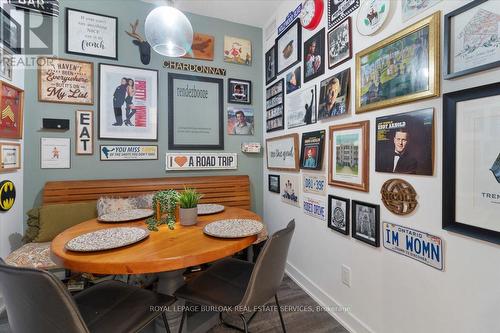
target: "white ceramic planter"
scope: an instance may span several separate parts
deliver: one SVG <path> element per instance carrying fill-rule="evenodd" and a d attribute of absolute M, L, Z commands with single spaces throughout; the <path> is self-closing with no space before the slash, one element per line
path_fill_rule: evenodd
<path fill-rule="evenodd" d="M 179 208 L 180 213 L 180 224 L 184 226 L 196 225 L 197 221 L 198 211 L 198 207 L 193 207 L 195 208 L 190 208 L 186 209 L 182 208 Z"/>

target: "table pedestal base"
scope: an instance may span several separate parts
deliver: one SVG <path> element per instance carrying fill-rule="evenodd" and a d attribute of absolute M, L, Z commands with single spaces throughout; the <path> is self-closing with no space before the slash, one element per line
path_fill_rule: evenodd
<path fill-rule="evenodd" d="M 184 284 L 184 280 L 183 275 L 184 270 L 174 270 L 176 271 L 163 272 L 158 274 L 159 278 L 157 292 L 162 294 L 173 295 L 176 290 Z M 166 313 L 168 321 L 169 326 L 172 333 L 178 332 L 182 314 L 182 308 L 186 302 L 183 300 L 177 300 L 171 307 L 179 309 L 179 311 L 169 311 Z M 156 321 L 156 327 L 155 331 L 158 333 L 165 333 L 165 327 L 160 316 Z M 183 328 L 183 332 L 187 332 L 186 329 L 186 321 L 184 321 Z"/>

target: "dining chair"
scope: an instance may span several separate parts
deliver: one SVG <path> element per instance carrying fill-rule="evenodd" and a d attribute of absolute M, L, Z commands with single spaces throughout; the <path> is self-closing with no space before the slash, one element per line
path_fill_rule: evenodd
<path fill-rule="evenodd" d="M 72 298 L 62 283 L 52 274 L 46 271 L 30 268 L 23 268 L 6 265 L 0 257 L 0 291 L 3 296 L 11 329 L 15 333 L 47 332 L 73 333 L 138 332 L 161 315 L 167 332 L 170 332 L 165 313 L 166 308 L 175 302 L 175 297 L 155 293 L 151 291 L 127 285 L 117 281 L 108 281 L 97 284 L 77 294 Z"/>
<path fill-rule="evenodd" d="M 174 293 L 175 297 L 180 298 L 192 303 L 204 306 L 211 306 L 226 310 L 218 312 L 222 324 L 241 331 L 248 332 L 248 326 L 260 308 L 274 296 L 283 331 L 286 332 L 285 325 L 278 300 L 277 293 L 282 281 L 290 242 L 295 228 L 295 221 L 291 220 L 285 229 L 276 232 L 268 239 L 255 263 L 232 258 L 224 259 L 215 263 L 208 269 L 181 287 Z M 243 329 L 223 322 L 222 312 L 238 314 L 243 323 Z M 180 333 L 187 313 L 187 306 L 182 315 L 181 324 L 178 329 Z M 244 313 L 254 312 L 247 321 Z"/>

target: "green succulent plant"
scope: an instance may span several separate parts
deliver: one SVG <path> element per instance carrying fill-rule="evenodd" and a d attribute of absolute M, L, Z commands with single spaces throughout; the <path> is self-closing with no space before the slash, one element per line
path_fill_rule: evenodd
<path fill-rule="evenodd" d="M 199 193 L 196 189 L 190 188 L 185 188 L 184 191 L 179 194 L 179 196 L 178 200 L 181 208 L 186 209 L 193 208 L 197 207 L 198 203 L 203 196 L 203 195 Z"/>

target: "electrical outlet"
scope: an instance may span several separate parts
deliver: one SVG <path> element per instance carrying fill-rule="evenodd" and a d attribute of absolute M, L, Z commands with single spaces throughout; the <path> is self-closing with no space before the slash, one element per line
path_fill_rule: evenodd
<path fill-rule="evenodd" d="M 349 287 L 351 287 L 351 268 L 345 265 L 342 265 L 342 269 L 341 273 L 342 283 Z"/>

